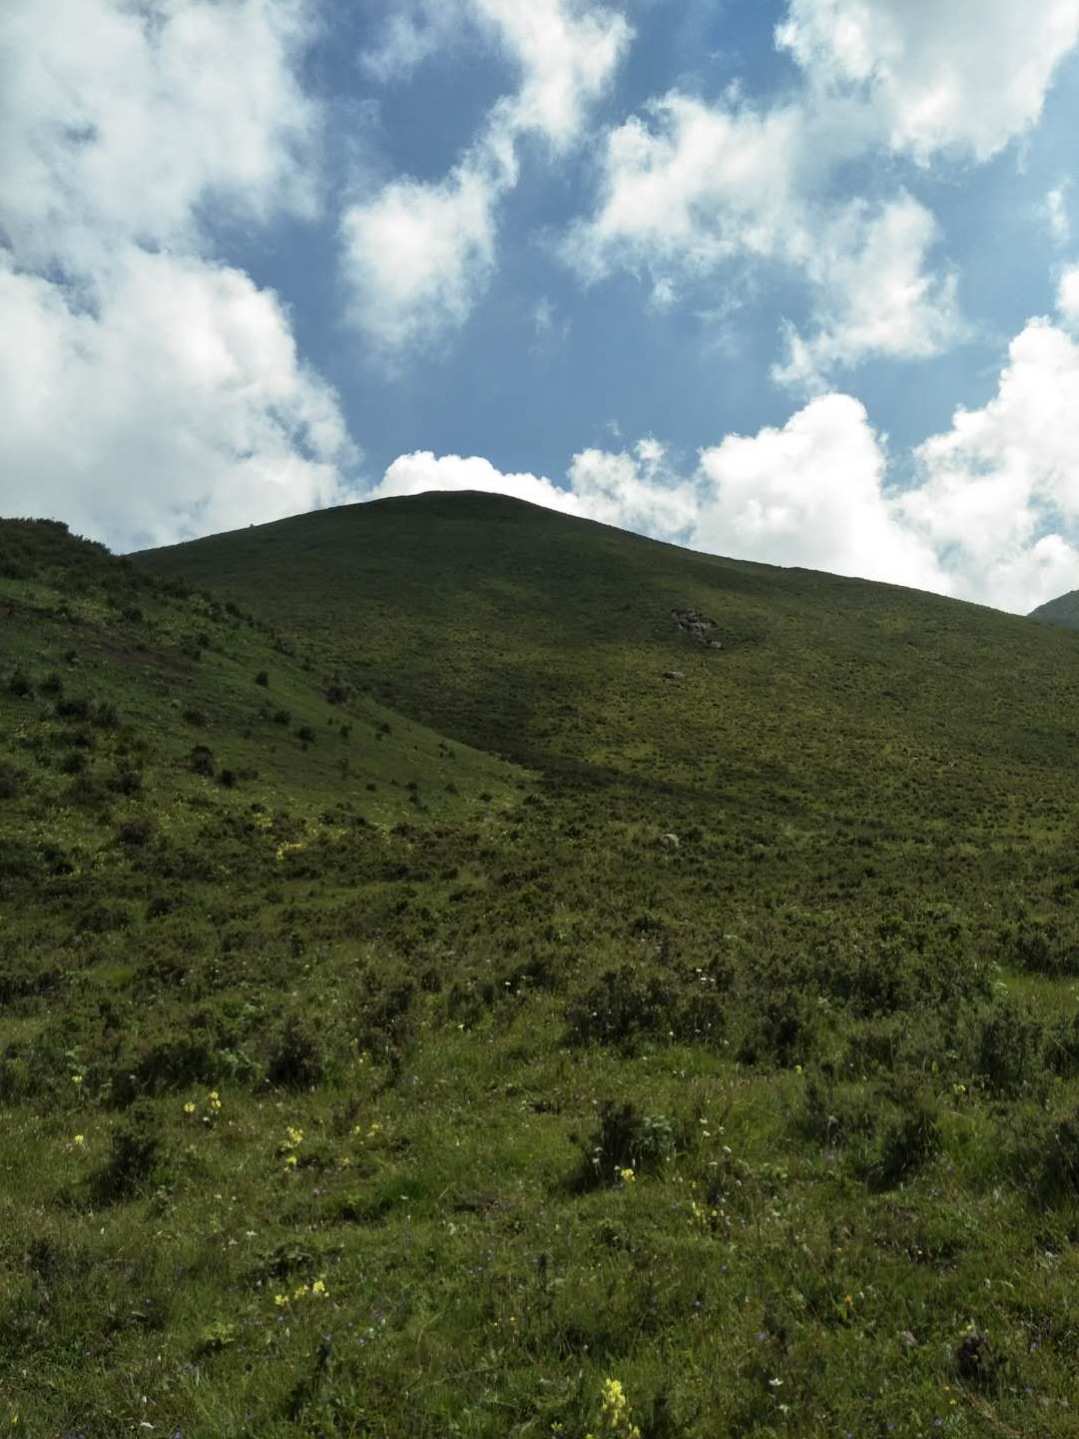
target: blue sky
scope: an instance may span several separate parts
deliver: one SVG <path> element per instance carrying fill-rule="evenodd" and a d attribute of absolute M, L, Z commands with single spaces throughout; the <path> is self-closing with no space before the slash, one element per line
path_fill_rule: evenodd
<path fill-rule="evenodd" d="M 320 0 L 11 0 L 0 15 L 0 322 L 0 513 L 49 513 L 121 550 L 182 539 L 344 501 L 442 488 L 491 488 L 713 552 L 892 580 L 1022 612 L 1079 582 L 1079 195 L 1073 187 L 1079 96 L 1079 0 L 685 0 L 373 0 L 360 6 Z"/>

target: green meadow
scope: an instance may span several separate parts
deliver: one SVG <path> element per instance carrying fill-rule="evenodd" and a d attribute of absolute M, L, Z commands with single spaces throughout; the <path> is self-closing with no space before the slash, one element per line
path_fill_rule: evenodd
<path fill-rule="evenodd" d="M 332 510 L 122 559 L 48 522 L 0 521 L 0 1432 L 70 1439 L 156 1434 L 173 1439 L 719 1439 L 723 1436 L 1075 1436 L 1079 1418 L 1079 634 L 901 588 L 703 556 L 490 495 L 434 495 Z"/>

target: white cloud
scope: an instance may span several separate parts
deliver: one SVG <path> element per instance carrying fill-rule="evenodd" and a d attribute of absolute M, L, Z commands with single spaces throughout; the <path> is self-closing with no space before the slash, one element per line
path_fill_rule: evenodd
<path fill-rule="evenodd" d="M 849 367 L 868 357 L 926 358 L 938 353 L 962 333 L 953 272 L 933 273 L 927 260 L 939 236 L 935 219 L 925 207 L 905 193 L 875 212 L 863 201 L 852 201 L 822 227 L 804 261 L 805 272 L 815 292 L 816 334 L 806 341 L 792 328 L 788 333 L 788 363 L 772 371 L 776 381 L 819 392 L 827 388 L 826 376 L 840 367 Z"/>
<path fill-rule="evenodd" d="M 400 456 L 390 465 L 379 485 L 369 495 L 370 500 L 419 494 L 430 490 L 475 491 L 502 494 L 569 514 L 647 533 L 686 534 L 693 523 L 694 506 L 692 486 L 667 475 L 663 468 L 664 452 L 655 440 L 643 440 L 633 453 L 612 453 L 589 448 L 572 457 L 567 488 L 534 474 L 504 474 L 482 457 L 437 456 L 427 451 Z"/>
<path fill-rule="evenodd" d="M 698 503 L 694 481 L 682 479 L 667 469 L 665 449 L 653 437 L 640 440 L 632 452 L 609 453 L 592 447 L 573 456 L 568 477 L 572 492 L 578 497 L 583 515 L 595 520 L 639 532 L 689 543 L 694 532 Z"/>
<path fill-rule="evenodd" d="M 371 199 L 349 208 L 341 220 L 342 270 L 352 323 L 367 335 L 390 363 L 410 349 L 432 345 L 465 322 L 494 270 L 499 206 L 518 181 L 517 146 L 522 135 L 538 134 L 557 152 L 578 141 L 586 111 L 607 89 L 632 33 L 626 21 L 612 10 L 581 0 L 449 0 L 415 0 L 409 8 L 394 15 L 380 45 L 366 57 L 369 70 L 386 80 L 408 72 L 470 24 L 498 46 L 518 72 L 519 88 L 494 104 L 480 137 L 447 177 L 435 183 L 399 177 Z"/>
<path fill-rule="evenodd" d="M 1071 240 L 1071 226 L 1068 203 L 1068 192 L 1070 188 L 1070 181 L 1066 180 L 1047 193 L 1045 204 L 1045 216 L 1051 240 L 1058 246 L 1064 246 Z"/>
<path fill-rule="evenodd" d="M 470 0 L 478 16 L 494 29 L 504 50 L 521 72 L 520 90 L 512 102 L 509 123 L 515 131 L 536 131 L 559 149 L 575 142 L 588 108 L 604 94 L 633 34 L 625 18 L 608 8 L 578 0 L 488 0 Z"/>
<path fill-rule="evenodd" d="M 300 0 L 188 0 L 183 5 L 139 6 L 108 0 L 6 0 L 0 11 L 0 131 L 4 136 L 0 221 L 21 263 L 91 268 L 107 260 L 115 243 L 196 244 L 199 206 L 210 202 L 261 221 L 277 210 L 312 213 L 319 112 L 301 89 L 295 66 L 311 32 L 308 6 Z"/>
<path fill-rule="evenodd" d="M 0 432 L 4 433 L 5 475 L 0 490 L 5 513 L 51 515 L 123 549 L 162 544 L 308 510 L 343 499 L 340 474 L 354 456 L 333 392 L 300 363 L 280 302 L 236 269 L 134 249 L 90 309 L 71 306 L 62 287 L 35 276 L 0 267 L 0 306 L 5 318 L 5 344 L 0 347 Z"/>
<path fill-rule="evenodd" d="M 49 513 L 119 546 L 164 542 L 311 508 L 341 496 L 341 470 L 355 459 L 334 393 L 298 359 L 287 314 L 274 293 L 260 290 L 240 271 L 214 263 L 201 216 L 209 209 L 260 224 L 280 210 L 310 217 L 317 206 L 318 107 L 303 92 L 297 70 L 313 30 L 307 0 L 202 0 L 144 5 L 110 0 L 10 0 L 0 11 L 0 230 L 7 246 L 1 261 L 0 413 L 7 458 L 0 500 L 5 512 Z"/>
<path fill-rule="evenodd" d="M 560 149 L 575 141 L 587 110 L 606 90 L 633 34 L 627 20 L 609 7 L 587 0 L 407 0 L 390 15 L 379 41 L 361 59 L 367 71 L 383 82 L 409 77 L 416 67 L 448 48 L 485 42 L 497 48 L 517 74 L 517 90 L 504 98 L 503 122 L 511 133 L 534 131 Z"/>
<path fill-rule="evenodd" d="M 779 381 L 820 392 L 834 383 L 836 372 L 874 356 L 920 359 L 938 353 L 966 333 L 958 312 L 954 274 L 934 260 L 938 229 L 929 211 L 906 191 L 853 204 L 837 198 L 845 165 L 872 157 L 908 156 L 923 167 L 938 156 L 984 162 L 1037 123 L 1058 67 L 1079 40 L 1079 0 L 951 0 L 791 0 L 774 39 L 803 68 L 802 84 L 763 109 L 746 103 L 735 86 L 713 104 L 676 92 L 658 98 L 607 134 L 596 206 L 588 218 L 572 227 L 562 250 L 585 280 L 595 281 L 620 268 L 644 275 L 655 304 L 695 281 L 736 289 L 751 266 L 776 262 L 807 283 L 813 332 L 784 325 L 788 353 L 772 374 Z M 1049 195 L 1047 217 L 1060 244 L 1067 229 L 1064 187 Z"/>
<path fill-rule="evenodd" d="M 464 322 L 488 280 L 494 264 L 497 201 L 511 179 L 470 158 L 440 184 L 427 184 L 407 179 L 389 184 L 369 203 L 350 207 L 341 219 L 343 277 L 350 299 L 349 318 L 390 356 L 418 343 L 429 343 Z"/>
<path fill-rule="evenodd" d="M 421 494 L 433 490 L 457 492 L 474 491 L 502 494 L 569 514 L 582 514 L 577 496 L 545 479 L 531 474 L 504 474 L 483 457 L 436 456 L 429 450 L 399 456 L 387 469 L 383 478 L 367 497 L 372 500 Z"/>
<path fill-rule="evenodd" d="M 651 436 L 618 453 L 589 448 L 572 457 L 564 485 L 531 475 L 503 475 L 485 459 L 412 455 L 394 462 L 374 495 L 417 493 L 427 489 L 478 489 L 504 493 L 706 551 L 782 565 L 791 565 L 909 585 L 1022 612 L 1079 585 L 1079 337 L 1046 317 L 1031 320 L 1013 341 L 994 396 L 981 409 L 956 411 L 950 430 L 929 438 L 914 451 L 915 484 L 899 492 L 890 481 L 888 448 L 858 400 L 838 392 L 817 396 L 781 425 L 746 436 L 733 434 L 702 450 L 690 474 L 678 474 L 661 443 Z M 1070 295 L 1079 282 L 1070 271 L 1061 293 Z"/>
<path fill-rule="evenodd" d="M 1079 343 L 1045 318 L 1032 320 L 1011 343 L 995 396 L 980 410 L 957 410 L 950 431 L 929 438 L 917 451 L 922 483 L 901 498 L 906 521 L 948 558 L 949 567 L 961 577 L 963 594 L 1006 608 L 1028 610 L 1079 581 Z"/>
<path fill-rule="evenodd" d="M 917 587 L 947 590 L 949 586 L 930 548 L 904 530 L 883 490 L 886 462 L 884 450 L 861 404 L 847 395 L 831 394 L 814 399 L 780 428 L 765 428 L 754 437 L 730 436 L 700 455 L 700 469 L 709 486 L 695 530 L 695 543 L 704 549 L 785 565 L 801 565 L 836 573 L 874 578 Z"/>
<path fill-rule="evenodd" d="M 983 162 L 1037 123 L 1058 66 L 1079 39 L 1079 0 L 950 0 L 944 5 L 935 0 L 790 0 L 787 20 L 776 29 L 777 44 L 791 53 L 817 88 L 858 92 L 872 109 L 890 146 L 925 162 L 937 151 L 955 150 Z"/>
<path fill-rule="evenodd" d="M 673 274 L 708 275 L 740 261 L 767 260 L 785 265 L 808 281 L 817 332 L 807 339 L 789 327 L 787 361 L 773 373 L 779 381 L 817 391 L 827 388 L 827 376 L 871 356 L 922 358 L 939 352 L 961 333 L 953 275 L 932 271 L 929 260 L 939 235 L 931 212 L 903 190 L 879 207 L 863 201 L 820 203 L 814 197 L 823 155 L 833 164 L 843 147 L 862 144 L 855 124 L 842 137 L 834 110 L 814 115 L 795 104 L 763 112 L 747 106 L 714 106 L 674 93 L 649 106 L 650 125 L 635 117 L 608 134 L 601 195 L 595 215 L 570 233 L 563 252 L 587 279 L 596 280 L 617 266 L 647 270 L 653 278 L 652 304 L 674 295 Z"/>
<path fill-rule="evenodd" d="M 672 93 L 648 105 L 648 123 L 635 116 L 607 134 L 600 200 L 595 217 L 571 231 L 565 253 L 588 278 L 598 279 L 616 266 L 659 268 L 672 265 L 704 270 L 741 255 L 773 257 L 787 250 L 792 229 L 797 229 L 796 175 L 804 141 L 801 112 L 795 106 L 762 113 L 750 107 L 710 106 L 689 96 Z"/>
<path fill-rule="evenodd" d="M 1074 264 L 1065 269 L 1059 280 L 1057 299 L 1057 308 L 1064 323 L 1070 328 L 1079 327 L 1079 266 Z"/>
<path fill-rule="evenodd" d="M 753 437 L 731 436 L 700 453 L 695 472 L 683 477 L 669 467 L 664 446 L 649 436 L 632 449 L 613 453 L 591 448 L 572 456 L 564 487 L 531 474 L 504 475 L 483 458 L 437 457 L 428 451 L 396 459 L 370 499 L 442 489 L 496 492 L 703 550 L 784 565 L 798 565 L 948 591 L 949 585 L 930 546 L 903 525 L 895 503 L 884 495 L 885 452 L 861 405 L 846 395 L 829 395 L 813 401 L 781 428 L 766 428 Z"/>

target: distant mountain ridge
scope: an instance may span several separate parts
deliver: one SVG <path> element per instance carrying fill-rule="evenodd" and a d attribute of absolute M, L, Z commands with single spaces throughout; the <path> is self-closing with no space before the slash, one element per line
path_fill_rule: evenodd
<path fill-rule="evenodd" d="M 1079 590 L 1073 590 L 1055 598 L 1032 610 L 1028 617 L 1037 621 L 1073 629 L 1079 629 Z"/>

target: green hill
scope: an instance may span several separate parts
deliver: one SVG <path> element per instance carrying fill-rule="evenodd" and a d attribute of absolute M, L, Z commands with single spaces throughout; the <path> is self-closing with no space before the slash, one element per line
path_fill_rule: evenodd
<path fill-rule="evenodd" d="M 1072 591 L 1051 600 L 1033 610 L 1028 617 L 1044 623 L 1048 623 L 1079 630 L 1079 591 Z"/>
<path fill-rule="evenodd" d="M 1042 801 L 1064 821 L 1070 811 L 1059 786 L 1071 784 L 1072 713 L 1079 698 L 1078 648 L 1072 639 L 1032 631 L 1022 619 L 924 593 L 801 570 L 784 570 L 701 555 L 500 497 L 435 494 L 331 510 L 137 556 L 138 564 L 161 576 L 186 578 L 261 609 L 283 630 L 362 689 L 460 739 L 545 769 L 569 767 L 598 779 L 680 792 L 693 804 L 832 815 L 838 805 L 892 824 L 971 815 L 989 827 L 1006 823 L 1011 793 L 1044 783 Z M 714 622 L 702 643 L 676 624 L 673 612 L 689 609 Z"/>
<path fill-rule="evenodd" d="M 0 1423 L 41 1436 L 156 1432 L 188 1438 L 631 1439 L 711 1439 L 715 1435 L 1073 1433 L 1079 1299 L 1079 861 L 1076 857 L 1078 639 L 1069 632 L 913 591 L 699 555 L 496 497 L 434 495 L 329 511 L 120 560 L 47 524 L 0 524 L 0 1096 L 5 1104 L 1 1194 Z"/>

